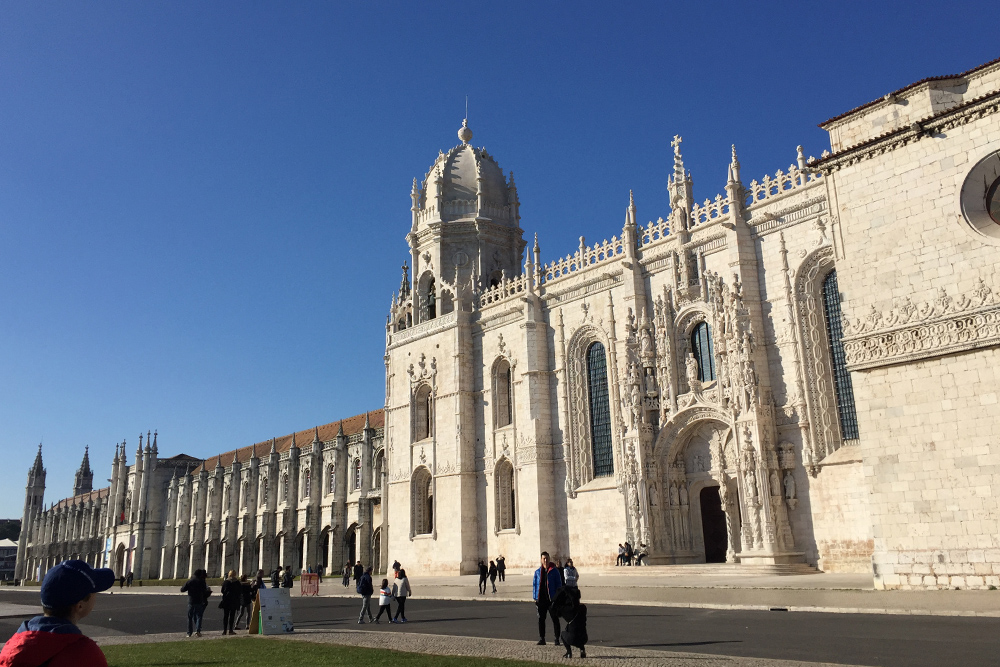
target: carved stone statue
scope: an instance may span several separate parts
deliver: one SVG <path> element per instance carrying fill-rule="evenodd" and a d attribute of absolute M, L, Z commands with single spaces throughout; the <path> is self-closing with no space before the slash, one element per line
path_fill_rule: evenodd
<path fill-rule="evenodd" d="M 796 485 L 792 471 L 787 471 L 784 477 L 785 500 L 796 500 Z"/>
<path fill-rule="evenodd" d="M 671 485 L 669 490 L 670 502 L 671 506 L 677 506 L 679 503 L 677 487 L 675 485 Z"/>
<path fill-rule="evenodd" d="M 686 373 L 689 386 L 693 388 L 699 386 L 698 373 L 698 363 L 693 354 L 689 354 L 686 363 Z"/>
<path fill-rule="evenodd" d="M 682 483 L 680 486 L 680 505 L 685 506 L 689 504 L 689 498 L 688 494 L 687 485 Z"/>
<path fill-rule="evenodd" d="M 781 497 L 781 485 L 779 481 L 778 475 L 776 471 L 772 470 L 769 476 L 771 497 Z"/>
<path fill-rule="evenodd" d="M 652 338 L 648 329 L 643 327 L 640 333 L 640 355 L 642 359 L 648 359 L 653 357 L 653 345 Z"/>

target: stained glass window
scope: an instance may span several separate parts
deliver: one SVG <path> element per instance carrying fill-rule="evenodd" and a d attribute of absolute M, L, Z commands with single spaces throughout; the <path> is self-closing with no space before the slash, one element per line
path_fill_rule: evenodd
<path fill-rule="evenodd" d="M 587 351 L 588 384 L 594 475 L 596 477 L 609 476 L 614 473 L 612 450 L 612 437 L 608 387 L 607 368 L 605 349 L 601 343 L 595 341 Z"/>
<path fill-rule="evenodd" d="M 830 346 L 830 352 L 841 433 L 844 440 L 858 439 L 859 433 L 851 378 L 847 369 L 842 338 L 840 295 L 835 271 L 831 271 L 823 281 L 823 299 L 827 330 Z"/>

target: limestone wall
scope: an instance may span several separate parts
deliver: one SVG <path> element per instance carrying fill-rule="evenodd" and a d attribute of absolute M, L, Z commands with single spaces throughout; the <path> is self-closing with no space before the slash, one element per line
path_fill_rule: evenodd
<path fill-rule="evenodd" d="M 1000 148 L 1000 115 L 989 106 L 943 117 L 921 134 L 914 133 L 862 154 L 861 159 L 830 163 L 844 253 L 837 261 L 845 314 L 849 319 L 845 340 L 857 398 L 861 448 L 872 523 L 876 585 L 887 588 L 922 586 L 979 587 L 997 583 L 1000 567 L 1000 526 L 998 516 L 1000 489 L 1000 449 L 995 408 L 1000 389 L 998 338 L 993 320 L 995 308 L 997 245 L 971 232 L 961 214 L 959 193 L 967 172 L 979 159 Z"/>

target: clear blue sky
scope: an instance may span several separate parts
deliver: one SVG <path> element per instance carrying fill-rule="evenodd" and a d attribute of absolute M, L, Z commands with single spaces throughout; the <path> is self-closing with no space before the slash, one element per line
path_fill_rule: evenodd
<path fill-rule="evenodd" d="M 0 449 L 0 517 L 20 517 L 25 477 L 38 441 L 44 441 L 49 501 L 67 496 L 86 443 L 100 484 L 109 476 L 114 444 L 127 437 L 131 459 L 140 432 L 159 428 L 160 453 L 206 456 L 383 405 L 384 320 L 406 250 L 412 177 L 422 177 L 439 150 L 454 146 L 468 94 L 475 145 L 485 145 L 517 178 L 526 235 L 538 231 L 545 260 L 574 251 L 579 234 L 596 241 L 620 232 L 630 188 L 643 221 L 666 215 L 671 136 L 680 134 L 699 200 L 723 191 L 730 143 L 736 143 L 746 180 L 789 166 L 798 143 L 817 156 L 828 144 L 819 122 L 923 77 L 958 72 L 999 56 L 995 28 L 981 3 L 665 3 L 512 3 L 4 2 L 0 24 Z"/>

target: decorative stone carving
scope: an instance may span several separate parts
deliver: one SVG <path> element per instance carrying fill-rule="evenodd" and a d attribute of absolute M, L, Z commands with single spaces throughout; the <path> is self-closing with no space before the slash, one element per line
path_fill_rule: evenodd
<path fill-rule="evenodd" d="M 951 297 L 943 287 L 932 301 L 916 305 L 907 297 L 895 303 L 893 309 L 883 313 L 872 307 L 867 316 L 850 321 L 845 316 L 843 344 L 849 370 L 863 370 L 1000 344 L 1000 295 L 979 278 L 975 287 L 970 292 Z"/>

